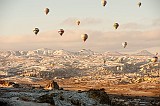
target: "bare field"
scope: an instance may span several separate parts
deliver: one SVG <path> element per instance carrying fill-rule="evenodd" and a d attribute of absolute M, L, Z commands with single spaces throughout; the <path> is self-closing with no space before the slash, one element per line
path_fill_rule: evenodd
<path fill-rule="evenodd" d="M 160 84 L 144 83 L 133 84 L 117 85 L 113 85 L 98 81 L 83 82 L 77 83 L 73 83 L 75 82 L 69 79 L 65 79 L 62 81 L 58 81 L 59 86 L 65 89 L 66 90 L 73 90 L 77 91 L 78 90 L 83 90 L 81 91 L 85 90 L 94 89 L 99 89 L 104 88 L 107 93 L 112 94 L 122 95 L 139 96 L 154 96 L 156 97 L 160 96 Z"/>
<path fill-rule="evenodd" d="M 159 97 L 160 95 L 160 84 L 150 83 L 145 83 L 129 84 L 111 84 L 106 81 L 94 81 L 96 80 L 87 81 L 75 82 L 75 80 L 71 79 L 62 79 L 58 80 L 59 79 L 55 80 L 58 84 L 59 86 L 65 90 L 72 90 L 76 91 L 80 90 L 83 91 L 91 89 L 99 89 L 104 88 L 107 93 L 110 94 L 122 95 L 137 96 L 148 96 Z M 14 82 L 17 82 L 23 85 L 30 86 L 28 87 L 35 86 L 40 86 L 44 87 L 50 81 L 48 80 L 44 80 L 43 78 L 43 80 L 32 82 L 26 82 L 19 80 L 14 80 Z M 13 81 L 12 79 L 11 81 Z"/>

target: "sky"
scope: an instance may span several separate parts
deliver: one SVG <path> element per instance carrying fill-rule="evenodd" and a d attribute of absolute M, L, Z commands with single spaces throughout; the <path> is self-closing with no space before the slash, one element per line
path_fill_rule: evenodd
<path fill-rule="evenodd" d="M 160 16 L 159 12 L 160 8 L 160 0 L 107 0 L 107 3 L 105 7 L 103 7 L 100 0 L 0 0 L 0 50 L 32 50 L 42 48 L 46 48 L 53 49 L 57 50 L 62 49 L 73 51 L 78 51 L 82 49 L 90 49 L 97 52 L 113 51 L 124 52 L 133 52 L 141 50 L 147 50 L 153 53 L 156 52 L 160 52 Z M 85 33 L 89 36 L 85 43 L 81 40 L 81 35 Z M 33 30 L 37 26 L 40 30 L 39 34 L 34 36 Z M 116 22 L 118 22 L 120 26 L 116 31 L 112 25 Z M 64 29 L 64 33 L 62 37 L 58 33 L 58 29 Z M 129 42 L 125 50 L 122 46 L 122 42 Z M 50 10 L 49 14 L 45 15 L 44 9 L 49 8 Z M 81 21 L 80 26 L 76 25 L 77 20 Z M 142 2 L 142 5 L 139 9 L 138 2 Z"/>

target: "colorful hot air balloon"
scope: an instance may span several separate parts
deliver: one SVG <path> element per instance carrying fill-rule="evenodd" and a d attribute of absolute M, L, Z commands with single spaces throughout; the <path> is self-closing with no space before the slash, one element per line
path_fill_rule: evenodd
<path fill-rule="evenodd" d="M 107 2 L 106 0 L 101 0 L 102 6 L 104 6 L 108 3 Z"/>
<path fill-rule="evenodd" d="M 80 21 L 78 21 L 80 20 L 76 21 L 77 25 L 80 25 Z"/>
<path fill-rule="evenodd" d="M 123 42 L 122 45 L 124 48 L 127 46 L 127 42 Z"/>
<path fill-rule="evenodd" d="M 142 3 L 140 2 L 139 1 L 138 6 L 141 7 Z"/>
<path fill-rule="evenodd" d="M 46 9 L 44 10 L 46 15 L 49 13 L 49 9 L 48 8 L 44 8 Z"/>
<path fill-rule="evenodd" d="M 84 42 L 87 40 L 88 36 L 87 34 L 82 34 L 81 37 Z"/>
<path fill-rule="evenodd" d="M 58 32 L 61 36 L 63 35 L 64 31 L 63 29 L 59 29 Z"/>
<path fill-rule="evenodd" d="M 155 57 L 152 57 L 151 61 L 155 63 L 156 62 L 158 61 L 158 57 L 157 56 L 153 56 Z"/>
<path fill-rule="evenodd" d="M 38 34 L 39 30 L 38 28 L 34 28 L 33 31 L 35 34 L 36 36 Z"/>
<path fill-rule="evenodd" d="M 119 24 L 118 23 L 114 23 L 114 25 L 113 25 L 116 30 L 119 26 Z"/>

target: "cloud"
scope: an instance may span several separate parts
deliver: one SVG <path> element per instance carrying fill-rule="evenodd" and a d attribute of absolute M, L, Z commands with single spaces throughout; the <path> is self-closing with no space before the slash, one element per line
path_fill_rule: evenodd
<path fill-rule="evenodd" d="M 24 35 L 4 36 L 0 36 L 0 49 L 6 50 L 10 49 L 15 50 L 30 50 L 44 47 L 45 48 L 58 49 L 75 50 L 79 50 L 84 48 L 89 49 L 96 51 L 109 51 L 107 50 L 116 51 L 120 51 L 124 52 L 134 51 L 138 50 L 143 49 L 153 48 L 160 47 L 160 29 L 156 29 L 143 31 L 122 31 L 118 30 L 114 31 L 109 31 L 81 30 L 75 30 L 69 29 L 71 30 L 65 30 L 63 36 L 60 36 L 57 31 L 57 30 L 40 33 L 36 36 L 30 35 Z M 85 43 L 83 42 L 80 35 L 86 33 L 90 36 L 89 37 Z M 124 42 L 127 41 L 128 45 L 126 49 L 122 49 L 122 42 Z"/>
<path fill-rule="evenodd" d="M 141 49 L 141 50 L 147 48 L 160 47 L 160 30 L 158 29 L 154 29 L 156 30 L 144 31 L 112 31 L 108 32 L 94 31 L 90 31 L 90 35 L 91 34 L 88 40 L 91 45 L 88 45 L 92 48 L 97 48 L 94 50 L 100 50 L 104 51 L 106 50 L 123 51 L 133 51 Z M 122 42 L 124 42 L 127 41 L 128 43 L 128 47 L 125 49 L 122 48 Z"/>

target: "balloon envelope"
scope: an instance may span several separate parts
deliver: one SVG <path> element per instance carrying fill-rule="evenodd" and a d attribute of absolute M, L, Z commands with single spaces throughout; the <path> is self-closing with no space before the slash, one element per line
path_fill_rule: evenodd
<path fill-rule="evenodd" d="M 61 36 L 63 35 L 64 31 L 63 29 L 59 29 L 58 32 Z"/>
<path fill-rule="evenodd" d="M 142 3 L 140 1 L 138 4 L 139 8 L 140 7 Z"/>
<path fill-rule="evenodd" d="M 36 36 L 38 34 L 39 30 L 38 28 L 34 28 L 33 31 L 35 34 Z"/>
<path fill-rule="evenodd" d="M 47 15 L 49 13 L 49 9 L 47 8 L 45 8 L 45 14 Z"/>
<path fill-rule="evenodd" d="M 114 25 L 113 25 L 116 30 L 119 26 L 119 24 L 118 23 L 114 23 Z"/>
<path fill-rule="evenodd" d="M 158 57 L 156 56 L 155 56 L 150 60 L 153 62 L 157 62 L 158 61 Z"/>
<path fill-rule="evenodd" d="M 106 0 L 102 0 L 101 2 L 103 7 L 104 6 L 108 3 L 107 2 Z"/>
<path fill-rule="evenodd" d="M 124 48 L 127 46 L 127 42 L 123 42 L 122 45 Z"/>
<path fill-rule="evenodd" d="M 81 37 L 84 42 L 87 40 L 88 36 L 87 34 L 82 34 Z"/>
<path fill-rule="evenodd" d="M 80 21 L 78 21 L 80 20 L 76 21 L 77 25 L 80 25 Z"/>

